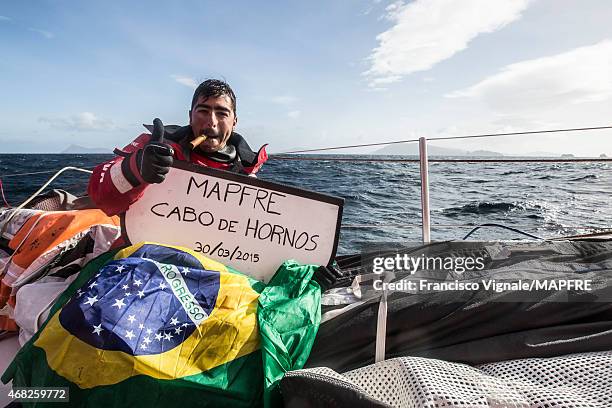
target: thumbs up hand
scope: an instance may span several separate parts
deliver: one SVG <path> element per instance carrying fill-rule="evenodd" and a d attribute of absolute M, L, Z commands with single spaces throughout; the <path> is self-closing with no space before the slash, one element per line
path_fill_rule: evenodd
<path fill-rule="evenodd" d="M 162 121 L 156 117 L 153 122 L 154 127 L 150 141 L 146 144 L 144 148 L 138 151 L 136 160 L 140 174 L 143 180 L 148 183 L 160 183 L 164 181 L 165 177 L 173 163 L 173 158 L 174 152 L 171 146 L 164 142 L 164 127 Z"/>

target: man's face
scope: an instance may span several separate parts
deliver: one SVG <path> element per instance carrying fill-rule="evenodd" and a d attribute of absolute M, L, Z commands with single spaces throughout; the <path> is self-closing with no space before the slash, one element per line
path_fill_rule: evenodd
<path fill-rule="evenodd" d="M 199 96 L 195 105 L 190 112 L 190 124 L 195 137 L 202 135 L 207 136 L 207 139 L 198 146 L 202 151 L 210 153 L 222 149 L 226 144 L 237 122 L 237 119 L 232 109 L 231 100 L 227 95 L 216 97 L 209 97 Z"/>

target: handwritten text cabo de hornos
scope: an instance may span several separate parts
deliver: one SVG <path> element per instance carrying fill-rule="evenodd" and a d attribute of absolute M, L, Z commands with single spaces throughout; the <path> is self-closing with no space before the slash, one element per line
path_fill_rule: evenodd
<path fill-rule="evenodd" d="M 309 231 L 302 231 L 276 223 L 266 222 L 254 217 L 250 217 L 246 220 L 246 224 L 240 225 L 240 221 L 220 217 L 210 211 L 198 209 L 196 206 L 176 205 L 169 202 L 160 202 L 151 206 L 150 210 L 154 215 L 179 222 L 198 223 L 202 226 L 216 230 L 231 233 L 241 233 L 246 237 L 266 241 L 279 245 L 307 251 L 313 251 L 317 248 L 319 235 Z M 242 208 L 277 216 L 282 215 L 283 200 L 286 196 L 281 193 L 238 183 L 220 181 L 206 178 L 199 182 L 191 175 L 186 190 L 186 195 L 207 200 L 216 200 L 234 208 L 238 211 Z"/>

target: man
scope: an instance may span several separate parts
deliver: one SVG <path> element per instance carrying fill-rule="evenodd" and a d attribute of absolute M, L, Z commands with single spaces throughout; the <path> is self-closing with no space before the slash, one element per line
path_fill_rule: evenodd
<path fill-rule="evenodd" d="M 194 92 L 189 117 L 189 125 L 179 128 L 175 127 L 166 127 L 164 132 L 162 122 L 157 120 L 157 133 L 166 134 L 168 141 L 154 139 L 151 134 L 143 133 L 122 150 L 115 149 L 117 157 L 95 168 L 89 182 L 88 193 L 94 203 L 108 215 L 115 215 L 125 212 L 129 206 L 140 198 L 148 184 L 162 182 L 174 159 L 190 161 L 195 164 L 254 176 L 267 159 L 265 144 L 257 153 L 253 152 L 242 137 L 233 131 L 237 123 L 235 94 L 225 81 L 210 79 L 200 84 Z M 153 127 L 145 126 L 148 130 L 153 131 Z"/>

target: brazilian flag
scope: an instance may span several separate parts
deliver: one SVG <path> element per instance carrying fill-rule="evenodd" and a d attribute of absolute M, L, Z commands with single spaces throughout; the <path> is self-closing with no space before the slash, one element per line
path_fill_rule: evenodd
<path fill-rule="evenodd" d="M 102 255 L 89 263 L 53 306 L 50 316 L 38 333 L 23 347 L 2 377 L 4 383 L 12 379 L 14 387 L 69 387 L 70 406 L 139 407 L 173 406 L 230 407 L 274 406 L 280 403 L 277 386 L 285 371 L 301 368 L 309 355 L 320 320 L 320 287 L 311 279 L 316 267 L 289 261 L 282 265 L 267 286 L 189 249 L 148 243 L 142 243 Z"/>

